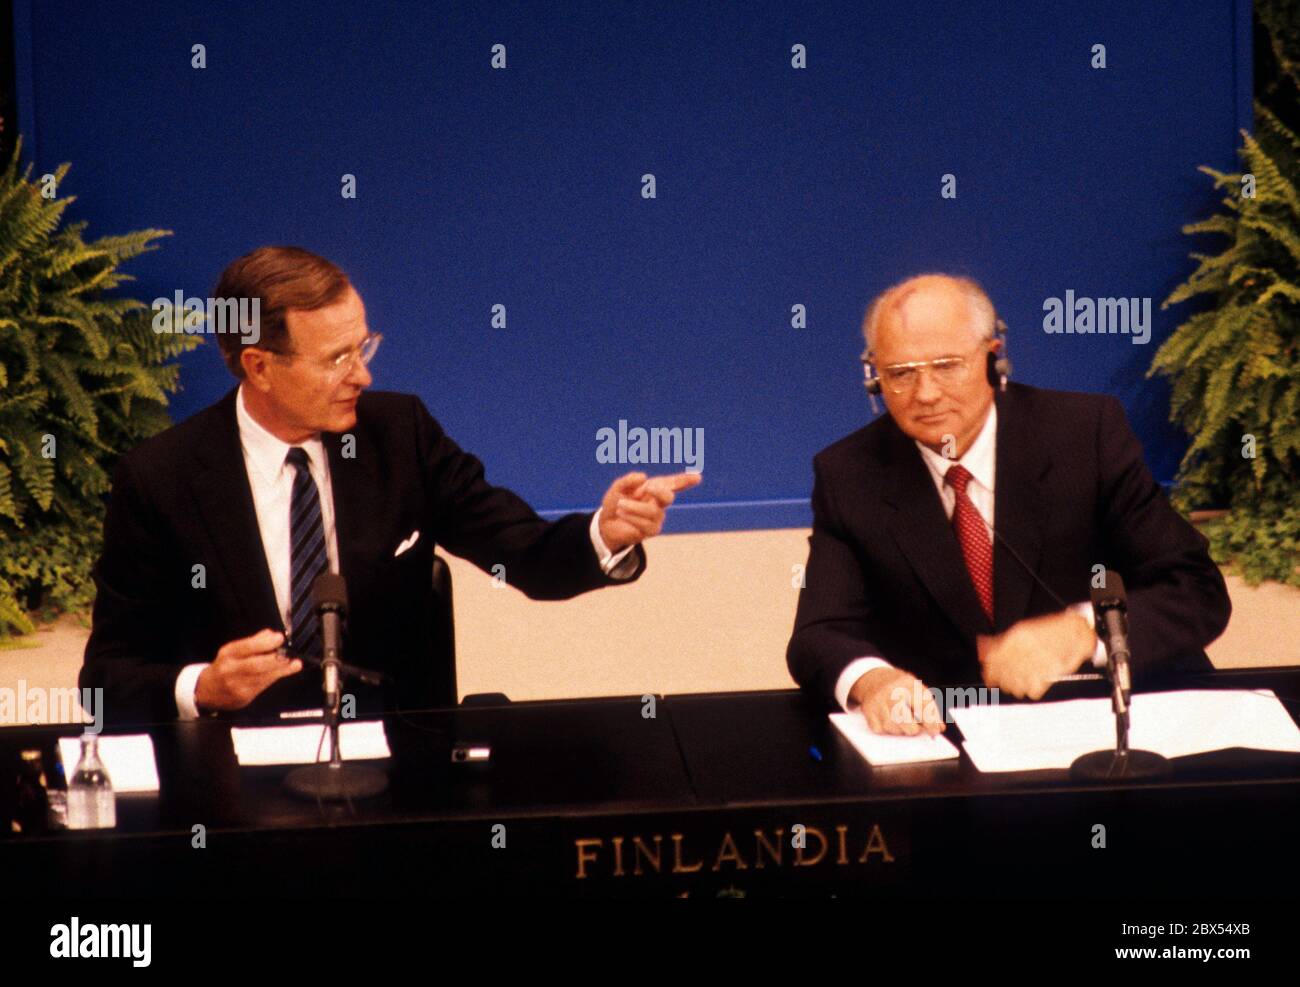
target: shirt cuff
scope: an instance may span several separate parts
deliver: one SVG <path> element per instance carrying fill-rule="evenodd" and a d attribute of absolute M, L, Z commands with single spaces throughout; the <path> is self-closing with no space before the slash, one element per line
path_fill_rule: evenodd
<path fill-rule="evenodd" d="M 195 693 L 198 679 L 205 668 L 209 667 L 210 663 L 193 663 L 183 667 L 176 680 L 174 694 L 179 720 L 194 720 L 200 717 L 195 698 Z"/>
<path fill-rule="evenodd" d="M 877 668 L 893 667 L 881 657 L 861 657 L 850 662 L 842 672 L 837 680 L 835 691 L 835 697 L 840 707 L 847 712 L 851 712 L 857 708 L 856 704 L 851 706 L 849 702 L 849 694 L 857 680 L 863 675 Z"/>
<path fill-rule="evenodd" d="M 636 556 L 630 556 L 635 546 L 629 546 L 615 554 L 610 552 L 599 531 L 599 511 L 593 513 L 590 528 L 590 537 L 602 570 L 608 576 L 615 579 L 627 579 L 636 573 Z"/>
<path fill-rule="evenodd" d="M 1070 606 L 1068 609 L 1082 616 L 1087 622 L 1090 628 L 1095 631 L 1095 612 L 1091 602 L 1081 602 Z M 1106 646 L 1098 634 L 1097 641 L 1091 661 L 1094 668 L 1104 668 L 1107 662 Z"/>

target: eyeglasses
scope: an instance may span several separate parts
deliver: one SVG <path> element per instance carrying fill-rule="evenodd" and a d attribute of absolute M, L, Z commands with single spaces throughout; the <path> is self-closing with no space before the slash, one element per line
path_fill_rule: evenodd
<path fill-rule="evenodd" d="M 940 386 L 950 387 L 962 385 L 970 379 L 973 363 L 969 356 L 947 356 L 930 360 L 893 364 L 879 368 L 879 375 L 883 384 L 892 394 L 899 395 L 911 394 L 918 388 L 923 372 L 928 369 Z M 869 364 L 871 358 L 865 354 L 862 363 Z"/>
<path fill-rule="evenodd" d="M 384 336 L 376 333 L 368 335 L 359 345 L 332 358 L 325 360 L 314 359 L 308 360 L 320 369 L 331 379 L 340 379 L 350 373 L 359 361 L 362 366 L 369 366 Z M 287 360 L 302 357 L 301 353 L 270 349 L 269 351 Z"/>

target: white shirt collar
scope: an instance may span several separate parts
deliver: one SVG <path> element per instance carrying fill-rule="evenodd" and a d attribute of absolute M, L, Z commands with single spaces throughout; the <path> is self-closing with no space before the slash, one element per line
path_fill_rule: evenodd
<path fill-rule="evenodd" d="M 237 395 L 237 419 L 241 443 L 247 459 L 266 483 L 271 484 L 277 480 L 285 466 L 285 461 L 288 451 L 293 447 L 276 437 L 257 422 L 248 411 L 245 401 L 244 388 L 241 383 Z M 317 472 L 321 471 L 324 461 L 323 447 L 318 434 L 312 438 L 299 444 L 307 454 L 313 470 Z"/>
<path fill-rule="evenodd" d="M 995 467 L 995 446 L 997 423 L 997 409 L 995 401 L 990 406 L 985 422 L 972 444 L 963 456 L 956 460 L 950 460 L 920 443 L 915 442 L 924 460 L 941 485 L 948 469 L 955 463 L 961 463 L 971 474 L 975 481 L 990 491 L 994 491 Z"/>

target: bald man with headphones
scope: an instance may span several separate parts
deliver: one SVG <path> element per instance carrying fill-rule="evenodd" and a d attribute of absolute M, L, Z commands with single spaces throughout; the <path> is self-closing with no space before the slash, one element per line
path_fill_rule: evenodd
<path fill-rule="evenodd" d="M 1056 680 L 1105 655 L 1091 624 L 1090 581 L 1099 570 L 1119 571 L 1129 591 L 1129 636 L 1135 680 L 1211 668 L 1203 648 L 1224 630 L 1231 610 L 1223 577 L 1208 555 L 1206 541 L 1172 507 L 1144 464 L 1141 447 L 1115 398 L 1007 384 L 1006 330 L 984 290 L 971 279 L 935 274 L 914 277 L 885 291 L 867 310 L 863 361 L 868 393 L 883 398 L 888 414 L 830 446 L 814 457 L 813 522 L 809 557 L 787 658 L 791 673 L 803 689 L 845 710 L 858 710 L 877 733 L 940 733 L 945 725 L 928 686 L 984 686 L 1038 700 Z"/>

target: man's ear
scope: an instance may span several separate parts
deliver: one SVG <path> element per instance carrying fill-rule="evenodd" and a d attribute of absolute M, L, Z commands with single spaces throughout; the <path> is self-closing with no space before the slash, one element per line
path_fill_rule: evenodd
<path fill-rule="evenodd" d="M 240 354 L 240 364 L 244 374 L 244 380 L 251 386 L 264 393 L 269 392 L 271 385 L 269 378 L 271 356 L 269 352 L 254 346 L 245 346 Z"/>

